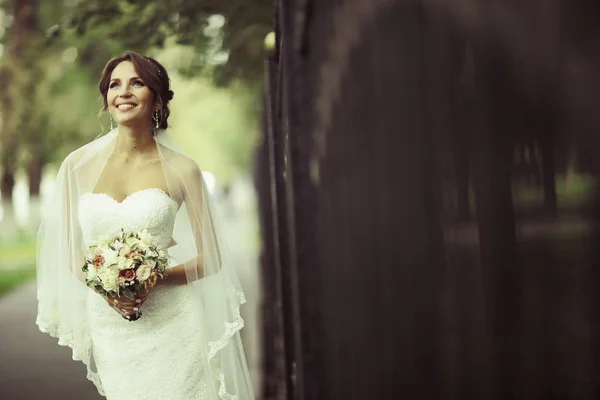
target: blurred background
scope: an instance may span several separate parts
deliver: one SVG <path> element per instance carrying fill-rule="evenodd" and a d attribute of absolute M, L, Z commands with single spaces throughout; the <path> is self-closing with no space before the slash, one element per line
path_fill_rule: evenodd
<path fill-rule="evenodd" d="M 130 50 L 156 58 L 168 70 L 175 95 L 171 105 L 170 131 L 176 140 L 201 166 L 215 201 L 225 233 L 249 301 L 243 312 L 247 325 L 243 337 L 256 389 L 260 390 L 260 298 L 258 260 L 260 240 L 252 173 L 252 153 L 261 135 L 261 104 L 263 81 L 264 37 L 273 27 L 273 2 L 269 0 L 204 1 L 188 0 L 147 1 L 117 0 L 2 0 L 0 4 L 0 317 L 0 361 L 0 398 L 40 398 L 43 390 L 48 398 L 97 398 L 80 366 L 70 360 L 69 352 L 31 329 L 35 319 L 34 288 L 36 231 L 61 161 L 73 150 L 110 130 L 108 113 L 99 113 L 102 106 L 97 85 L 103 68 L 109 59 Z M 42 384 L 36 389 L 31 386 L 18 387 L 35 378 Z M 75 371 L 74 386 L 69 386 L 69 371 Z"/>

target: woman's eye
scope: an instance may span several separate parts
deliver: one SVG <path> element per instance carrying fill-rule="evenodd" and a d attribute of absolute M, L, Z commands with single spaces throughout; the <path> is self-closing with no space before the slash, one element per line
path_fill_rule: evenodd
<path fill-rule="evenodd" d="M 110 84 L 109 87 L 111 89 L 113 89 L 118 86 L 118 83 L 116 82 L 114 82 Z"/>
<path fill-rule="evenodd" d="M 139 81 L 136 81 L 132 84 L 135 86 L 140 86 L 140 87 L 144 86 L 144 83 L 143 82 L 138 80 Z"/>

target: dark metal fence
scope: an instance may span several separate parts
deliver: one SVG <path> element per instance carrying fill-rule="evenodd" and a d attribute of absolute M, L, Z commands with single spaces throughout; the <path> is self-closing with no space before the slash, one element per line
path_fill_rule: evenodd
<path fill-rule="evenodd" d="M 591 0 L 545 1 L 281 0 L 277 2 L 278 50 L 266 61 L 265 136 L 256 160 L 264 243 L 266 399 L 593 399 L 598 397 L 598 237 L 596 230 L 600 198 L 595 193 L 599 147 L 598 88 L 600 6 Z"/>

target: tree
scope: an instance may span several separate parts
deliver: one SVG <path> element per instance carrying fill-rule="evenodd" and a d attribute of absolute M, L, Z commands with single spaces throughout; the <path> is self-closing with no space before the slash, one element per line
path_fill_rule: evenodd
<path fill-rule="evenodd" d="M 239 149 L 253 142 L 254 135 L 247 135 L 240 141 L 240 132 L 256 130 L 252 93 L 258 96 L 262 64 L 262 33 L 268 30 L 269 3 L 250 8 L 241 5 L 223 6 L 206 2 L 198 5 L 191 1 L 144 2 L 115 0 L 110 1 L 70 2 L 62 0 L 14 0 L 3 4 L 2 25 L 9 30 L 5 38 L 0 37 L 6 49 L 4 56 L 0 58 L 0 71 L 2 115 L 0 139 L 1 187 L 6 199 L 10 199 L 15 180 L 15 171 L 21 169 L 27 171 L 31 195 L 38 195 L 43 165 L 64 159 L 69 151 L 107 130 L 108 120 L 100 128 L 94 107 L 100 108 L 97 81 L 101 70 L 108 59 L 129 49 L 154 55 L 168 53 L 173 49 L 184 48 L 182 61 L 168 69 L 185 77 L 209 76 L 219 83 L 228 85 L 236 107 L 247 109 L 246 113 L 236 111 L 236 123 L 216 138 L 220 160 L 215 163 L 228 168 L 224 175 L 231 177 L 235 170 L 250 163 L 248 157 L 229 157 L 226 152 L 241 154 Z M 228 11 L 230 21 L 219 15 L 220 11 Z M 213 128 L 227 129 L 226 123 Z M 235 26 L 235 35 L 227 32 Z M 244 125 L 239 119 L 248 119 Z M 205 82 L 194 79 L 202 86 Z M 222 105 L 226 99 L 220 96 Z"/>
<path fill-rule="evenodd" d="M 0 97 L 0 101 L 2 105 L 2 117 L 1 134 L 3 144 L 1 153 L 2 169 L 2 175 L 0 188 L 6 201 L 10 202 L 12 192 L 15 182 L 15 172 L 19 159 L 19 148 L 20 142 L 26 140 L 36 123 L 35 106 L 27 98 L 31 98 L 35 91 L 35 74 L 27 66 L 32 64 L 38 45 L 37 35 L 39 27 L 37 15 L 37 0 L 12 0 L 9 11 L 13 19 L 9 29 L 6 45 L 7 49 L 0 70 L 0 81 L 4 89 Z"/>
<path fill-rule="evenodd" d="M 262 80 L 263 73 L 262 42 L 264 37 L 272 28 L 273 1 L 267 0 L 240 0 L 225 2 L 214 0 L 168 0 L 164 1 L 120 0 L 91 0 L 75 8 L 70 18 L 69 27 L 74 28 L 79 34 L 103 31 L 106 37 L 120 41 L 127 48 L 143 52 L 154 47 L 163 47 L 169 38 L 174 38 L 177 44 L 188 45 L 197 50 L 197 54 L 182 71 L 190 75 L 211 71 L 216 82 L 223 85 L 237 79 L 256 81 Z"/>
<path fill-rule="evenodd" d="M 64 35 L 61 42 L 51 41 L 53 29 L 68 9 L 62 0 L 46 1 L 40 4 L 35 0 L 15 0 L 4 9 L 4 25 L 10 25 L 5 44 L 7 50 L 1 64 L 1 76 L 4 89 L 0 97 L 2 104 L 2 152 L 0 156 L 3 168 L 2 189 L 6 200 L 10 200 L 15 180 L 15 171 L 21 168 L 27 173 L 31 195 L 38 196 L 44 164 L 65 156 L 64 145 L 98 133 L 86 131 L 90 120 L 89 105 L 97 101 L 97 91 L 91 95 L 90 77 L 79 70 L 74 62 L 77 57 L 77 49 L 85 39 Z"/>

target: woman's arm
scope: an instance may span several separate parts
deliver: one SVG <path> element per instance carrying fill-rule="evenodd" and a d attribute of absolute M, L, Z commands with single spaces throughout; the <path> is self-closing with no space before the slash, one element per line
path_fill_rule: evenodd
<path fill-rule="evenodd" d="M 209 201 L 201 171 L 195 163 L 186 159 L 186 163 L 179 168 L 183 176 L 183 185 L 181 189 L 187 212 L 187 216 L 191 229 L 192 240 L 185 245 L 191 250 L 194 245 L 196 254 L 183 263 L 167 270 L 167 277 L 158 281 L 159 285 L 182 285 L 202 279 L 208 274 L 214 273 L 213 269 L 218 269 L 215 263 L 220 264 L 220 256 L 211 216 L 207 206 Z"/>
<path fill-rule="evenodd" d="M 190 282 L 188 281 L 193 281 L 204 278 L 202 273 L 199 272 L 203 271 L 201 256 L 196 256 L 195 259 L 188 261 L 191 265 L 193 273 L 199 276 L 189 277 L 187 276 L 186 271 L 185 264 L 180 264 L 167 270 L 167 274 L 166 278 L 158 280 L 157 285 L 184 285 Z"/>
<path fill-rule="evenodd" d="M 184 264 L 180 264 L 167 270 L 167 276 L 163 279 L 159 279 L 157 282 L 157 286 L 174 285 L 183 285 L 188 284 Z"/>

